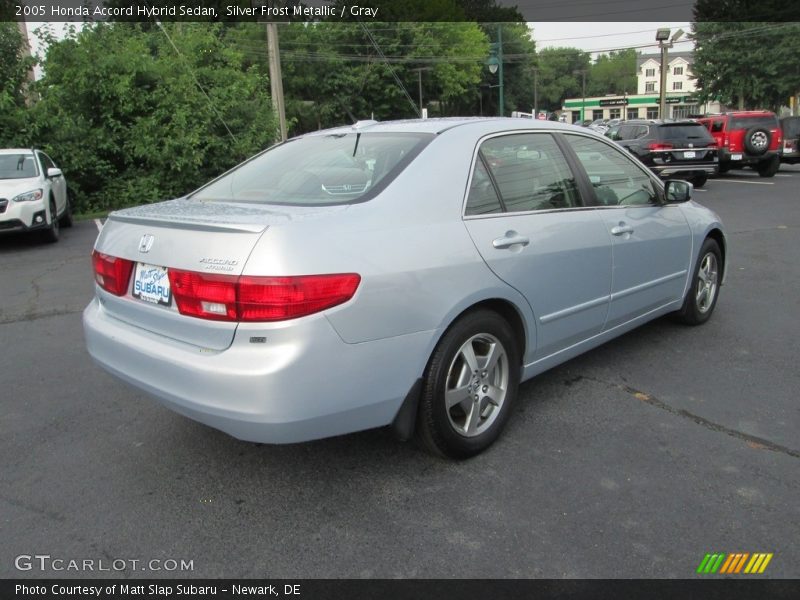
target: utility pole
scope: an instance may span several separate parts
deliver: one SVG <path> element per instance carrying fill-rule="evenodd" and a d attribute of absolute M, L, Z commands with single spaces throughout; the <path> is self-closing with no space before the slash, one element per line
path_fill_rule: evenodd
<path fill-rule="evenodd" d="M 533 68 L 534 78 L 534 103 L 533 118 L 538 120 L 538 68 Z"/>
<path fill-rule="evenodd" d="M 499 116 L 504 116 L 504 85 L 503 62 L 502 30 L 502 25 L 498 23 L 498 39 L 497 48 L 499 63 L 498 76 L 499 74 Z"/>
<path fill-rule="evenodd" d="M 432 67 L 420 67 L 416 68 L 409 69 L 418 73 L 418 77 L 419 105 L 419 110 L 421 116 L 423 113 L 422 90 L 422 79 L 421 75 L 423 71 L 428 71 L 432 70 Z"/>
<path fill-rule="evenodd" d="M 580 74 L 582 77 L 582 94 L 581 117 L 581 123 L 586 119 L 585 114 L 586 88 L 586 79 L 587 69 L 574 70 L 573 73 L 574 75 Z"/>
<path fill-rule="evenodd" d="M 287 131 L 284 98 L 282 80 L 280 54 L 277 27 L 276 22 L 267 22 L 266 27 L 269 62 L 269 69 L 271 92 L 273 107 L 278 115 L 281 141 L 287 140 Z"/>

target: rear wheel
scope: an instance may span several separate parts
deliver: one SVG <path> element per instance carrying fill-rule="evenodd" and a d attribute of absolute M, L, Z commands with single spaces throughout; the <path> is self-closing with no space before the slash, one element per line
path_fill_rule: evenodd
<path fill-rule="evenodd" d="M 778 171 L 780 167 L 780 159 L 778 156 L 774 156 L 769 159 L 759 164 L 757 168 L 758 173 L 762 177 L 773 177 Z"/>
<path fill-rule="evenodd" d="M 720 162 L 718 168 L 718 170 L 719 174 L 723 174 L 729 172 L 732 166 L 728 163 L 724 163 Z"/>
<path fill-rule="evenodd" d="M 480 310 L 466 315 L 453 324 L 440 341 L 426 369 L 418 416 L 417 436 L 425 447 L 433 453 L 452 458 L 466 458 L 477 454 L 489 447 L 499 436 L 507 421 L 518 390 L 520 371 L 519 353 L 513 332 L 507 322 L 495 312 Z"/>
<path fill-rule="evenodd" d="M 60 236 L 60 226 L 55 202 L 51 197 L 49 206 L 50 220 L 50 225 L 46 230 L 42 231 L 42 239 L 48 243 L 54 243 L 58 241 Z"/>
<path fill-rule="evenodd" d="M 693 176 L 692 180 L 691 178 L 691 182 L 695 188 L 699 188 L 705 185 L 708 179 L 708 175 L 704 173 Z"/>
<path fill-rule="evenodd" d="M 704 323 L 711 317 L 717 301 L 723 263 L 719 246 L 713 238 L 707 238 L 702 245 L 697 263 L 694 270 L 692 282 L 688 291 L 682 307 L 674 316 L 678 321 L 689 325 L 698 325 Z"/>

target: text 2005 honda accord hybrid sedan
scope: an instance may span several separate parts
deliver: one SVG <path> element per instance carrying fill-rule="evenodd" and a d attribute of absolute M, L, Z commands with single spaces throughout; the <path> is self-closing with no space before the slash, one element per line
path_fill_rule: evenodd
<path fill-rule="evenodd" d="M 93 255 L 97 295 L 83 313 L 88 352 L 107 370 L 156 397 L 173 410 L 244 440 L 273 443 L 299 442 L 391 424 L 402 439 L 415 432 L 430 450 L 452 457 L 469 457 L 491 445 L 511 415 L 520 382 L 654 318 L 671 312 L 688 324 L 701 324 L 712 315 L 724 274 L 726 246 L 721 223 L 714 213 L 690 200 L 691 185 L 680 180 L 662 183 L 616 145 L 589 131 L 562 124 L 515 119 L 460 119 L 361 123 L 299 137 L 265 151 L 184 198 L 112 213 L 98 238 Z"/>

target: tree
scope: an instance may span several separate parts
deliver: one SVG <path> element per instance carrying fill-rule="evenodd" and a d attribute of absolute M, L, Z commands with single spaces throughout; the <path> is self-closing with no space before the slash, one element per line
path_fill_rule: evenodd
<path fill-rule="evenodd" d="M 637 78 L 636 69 L 637 53 L 632 48 L 600 55 L 590 69 L 587 80 L 587 96 L 600 96 L 608 94 L 615 94 L 620 95 L 626 93 L 635 94 L 637 89 Z"/>
<path fill-rule="evenodd" d="M 561 108 L 565 99 L 571 97 L 582 97 L 582 76 L 578 71 L 585 70 L 589 74 L 590 64 L 590 56 L 585 52 L 575 48 L 546 48 L 539 53 L 540 74 L 539 79 L 539 98 L 541 107 L 547 110 L 557 110 Z M 588 74 L 587 76 L 587 96 L 588 94 Z"/>
<path fill-rule="evenodd" d="M 710 22 L 699 20 L 705 15 L 697 10 L 698 21 L 692 26 L 695 49 L 692 69 L 698 88 L 696 95 L 700 102 L 717 101 L 743 109 L 766 108 L 776 110 L 788 102 L 788 98 L 800 89 L 800 63 L 797 56 L 797 41 L 800 37 L 800 23 Z"/>
<path fill-rule="evenodd" d="M 28 142 L 44 147 L 60 160 L 71 184 L 80 192 L 78 210 L 102 209 L 172 197 L 186 193 L 273 141 L 276 127 L 266 92 L 267 84 L 255 70 L 245 70 L 241 54 L 222 43 L 224 26 L 218 24 L 172 23 L 163 25 L 172 42 L 159 29 L 144 30 L 133 23 L 96 24 L 65 40 L 50 39 L 44 66 L 45 77 L 36 85 L 42 99 L 31 110 L 35 128 Z"/>
<path fill-rule="evenodd" d="M 34 62 L 32 58 L 23 56 L 23 46 L 24 40 L 16 22 L 0 21 L 0 147 L 16 146 L 22 143 L 27 123 L 25 116 L 25 106 L 27 87 L 27 75 Z"/>

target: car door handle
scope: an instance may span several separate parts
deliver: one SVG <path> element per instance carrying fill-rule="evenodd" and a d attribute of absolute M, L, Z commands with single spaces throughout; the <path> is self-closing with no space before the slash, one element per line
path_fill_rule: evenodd
<path fill-rule="evenodd" d="M 522 236 L 513 231 L 509 231 L 503 236 L 492 241 L 494 249 L 505 249 L 517 244 L 524 246 L 528 245 L 530 241 L 528 237 Z"/>
<path fill-rule="evenodd" d="M 626 233 L 633 233 L 634 229 L 633 227 L 622 222 L 617 226 L 616 226 L 611 229 L 611 233 L 616 236 L 622 235 Z"/>

